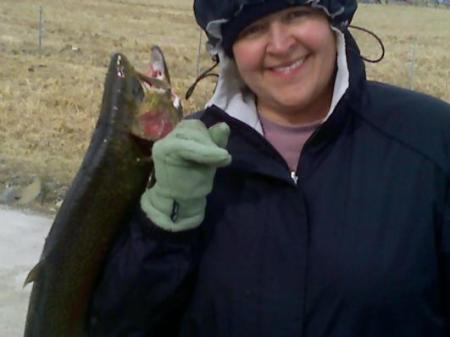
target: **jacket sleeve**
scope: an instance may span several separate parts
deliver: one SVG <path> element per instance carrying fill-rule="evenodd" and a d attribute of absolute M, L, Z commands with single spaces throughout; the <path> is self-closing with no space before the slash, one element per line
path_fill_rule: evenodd
<path fill-rule="evenodd" d="M 194 266 L 197 231 L 195 230 L 178 233 L 165 232 L 152 224 L 138 206 L 116 241 L 108 257 L 97 287 L 92 297 L 88 325 L 89 337 L 127 337 L 176 336 L 181 316 L 185 309 L 191 292 Z"/>

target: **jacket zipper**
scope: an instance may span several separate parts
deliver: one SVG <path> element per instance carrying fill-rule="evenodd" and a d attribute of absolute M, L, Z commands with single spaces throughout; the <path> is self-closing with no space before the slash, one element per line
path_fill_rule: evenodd
<path fill-rule="evenodd" d="M 291 179 L 294 181 L 295 185 L 298 185 L 298 174 L 297 176 L 296 171 L 291 171 Z"/>

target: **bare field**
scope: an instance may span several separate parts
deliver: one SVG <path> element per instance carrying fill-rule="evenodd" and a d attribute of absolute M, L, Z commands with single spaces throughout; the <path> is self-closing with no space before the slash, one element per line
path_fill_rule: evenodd
<path fill-rule="evenodd" d="M 40 176 L 44 184 L 44 193 L 40 200 L 41 205 L 47 205 L 63 194 L 76 171 L 89 142 L 99 109 L 106 70 L 111 53 L 122 51 L 138 69 L 144 70 L 148 60 L 150 44 L 159 44 L 165 51 L 175 89 L 181 97 L 196 77 L 196 60 L 200 33 L 193 17 L 191 0 L 42 0 L 44 27 L 42 50 L 38 51 L 38 31 L 39 5 L 34 0 L 2 0 L 0 4 L 0 105 L 0 191 L 6 183 L 25 184 L 35 175 Z M 387 50 L 385 59 L 379 64 L 366 66 L 369 78 L 375 79 L 422 91 L 450 102 L 450 10 L 442 8 L 425 8 L 402 6 L 361 5 L 353 23 L 374 31 L 382 38 Z M 186 112 L 198 110 L 206 101 L 213 87 L 211 80 L 206 80 L 199 85 L 191 101 L 183 103 Z M 375 40 L 366 34 L 354 31 L 364 55 L 375 59 L 380 50 Z M 203 48 L 201 56 L 201 69 L 212 63 Z"/>

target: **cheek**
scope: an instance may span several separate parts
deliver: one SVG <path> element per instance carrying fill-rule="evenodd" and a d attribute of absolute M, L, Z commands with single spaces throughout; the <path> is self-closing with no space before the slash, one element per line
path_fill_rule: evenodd
<path fill-rule="evenodd" d="M 337 59 L 337 48 L 336 44 L 337 42 L 333 33 L 331 37 L 330 35 L 327 40 L 324 39 L 324 44 L 322 49 L 324 54 L 325 62 L 328 63 L 329 67 L 335 68 L 336 67 Z"/>
<path fill-rule="evenodd" d="M 324 14 L 320 13 L 316 13 L 316 15 L 312 15 L 309 19 L 305 21 L 300 25 L 296 27 L 298 31 L 296 31 L 299 42 L 304 44 L 304 46 L 313 50 L 323 49 L 325 45 L 335 44 L 335 34 L 331 28 L 330 24 L 327 18 Z"/>
<path fill-rule="evenodd" d="M 335 34 L 328 26 L 322 25 L 318 25 L 315 30 L 311 30 L 311 33 L 308 40 L 310 49 L 314 52 L 318 60 L 320 60 L 322 70 L 327 72 L 331 69 L 328 68 L 334 68 L 336 64 L 336 55 L 337 51 Z"/>
<path fill-rule="evenodd" d="M 257 46 L 250 43 L 241 43 L 237 42 L 233 47 L 233 53 L 236 64 L 240 73 L 250 75 L 253 71 L 257 71 L 261 67 L 262 61 L 262 53 Z"/>

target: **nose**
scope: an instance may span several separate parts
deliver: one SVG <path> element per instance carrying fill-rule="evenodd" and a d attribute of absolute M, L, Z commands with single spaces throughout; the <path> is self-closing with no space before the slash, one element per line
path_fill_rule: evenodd
<path fill-rule="evenodd" d="M 285 24 L 281 22 L 273 22 L 270 24 L 268 37 L 269 37 L 266 50 L 268 53 L 277 54 L 282 54 L 290 51 L 293 46 L 295 42 L 294 36 L 291 33 L 289 27 Z"/>

